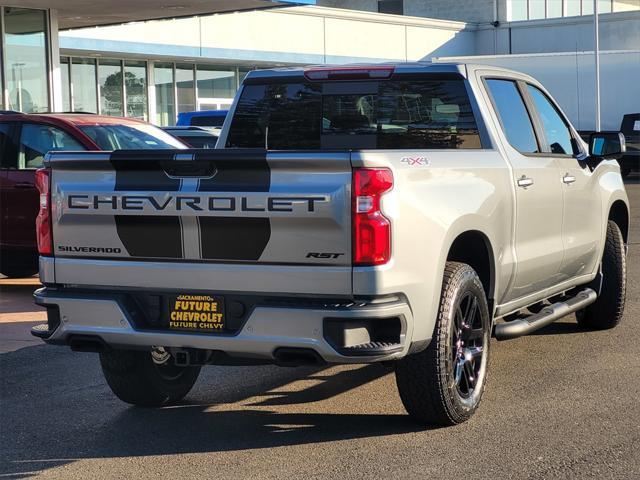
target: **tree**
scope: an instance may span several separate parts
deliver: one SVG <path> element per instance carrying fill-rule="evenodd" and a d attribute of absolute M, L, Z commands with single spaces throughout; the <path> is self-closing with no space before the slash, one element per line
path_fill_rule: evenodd
<path fill-rule="evenodd" d="M 138 117 L 142 117 L 145 109 L 146 96 L 145 79 L 138 77 L 134 74 L 127 71 L 124 76 L 125 84 L 127 95 L 127 116 Z M 107 104 L 106 110 L 111 111 L 122 112 L 123 99 L 122 96 L 122 71 L 108 75 L 102 87 L 102 94 Z"/>

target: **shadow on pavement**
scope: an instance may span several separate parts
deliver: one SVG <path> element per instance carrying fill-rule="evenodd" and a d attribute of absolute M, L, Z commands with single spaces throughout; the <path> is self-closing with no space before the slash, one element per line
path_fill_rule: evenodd
<path fill-rule="evenodd" d="M 66 464 L 79 459 L 232 451 L 390 435 L 422 430 L 405 415 L 307 413 L 280 413 L 265 406 L 305 404 L 328 399 L 387 375 L 390 370 L 378 364 L 345 370 L 310 368 L 289 369 L 270 366 L 250 367 L 208 367 L 185 404 L 153 410 L 127 406 L 116 399 L 107 388 L 99 370 L 98 357 L 92 354 L 74 354 L 63 348 L 40 346 L 0 355 L 0 421 L 0 476 L 7 478 L 24 478 L 43 470 Z M 310 387 L 291 392 L 287 385 L 298 380 Z M 33 372 L 34 361 L 40 366 L 35 377 L 23 378 L 27 372 Z M 242 403 L 257 396 L 270 398 L 249 404 Z"/>
<path fill-rule="evenodd" d="M 385 370 L 384 366 L 374 364 L 362 367 L 355 371 L 351 370 L 341 371 L 329 377 L 314 375 L 313 380 L 323 380 L 322 382 L 305 389 L 294 391 L 271 391 L 263 395 L 275 397 L 251 404 L 257 406 L 291 405 L 307 403 L 324 400 L 353 389 L 357 388 L 382 376 L 390 372 L 392 370 Z"/>

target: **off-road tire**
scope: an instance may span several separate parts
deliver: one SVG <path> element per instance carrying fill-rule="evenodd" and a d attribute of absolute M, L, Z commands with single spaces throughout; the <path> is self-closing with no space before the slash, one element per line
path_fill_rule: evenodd
<path fill-rule="evenodd" d="M 399 361 L 396 367 L 396 382 L 403 405 L 410 416 L 422 424 L 445 426 L 449 426 L 461 423 L 469 419 L 478 407 L 486 384 L 492 323 L 483 286 L 476 272 L 469 265 L 456 262 L 447 262 L 445 270 L 438 315 L 432 339 L 426 350 L 408 356 Z M 469 295 L 477 299 L 478 317 L 481 322 L 481 340 L 483 348 L 476 387 L 471 398 L 464 398 L 458 389 L 454 374 L 455 356 L 455 347 L 451 344 L 455 337 L 456 320 L 455 316 L 458 308 Z"/>
<path fill-rule="evenodd" d="M 197 380 L 200 370 L 199 366 L 178 367 L 174 364 L 167 364 L 166 367 L 160 366 L 154 362 L 149 351 L 120 350 L 111 350 L 100 354 L 100 362 L 106 381 L 113 392 L 120 400 L 135 405 L 147 407 L 158 407 L 180 401 L 187 395 Z M 163 372 L 161 368 L 171 368 L 169 372 Z M 173 362 L 172 357 L 168 362 Z"/>
<path fill-rule="evenodd" d="M 607 232 L 601 266 L 602 272 L 602 286 L 600 294 L 596 301 L 582 310 L 575 313 L 579 325 L 585 328 L 595 330 L 601 330 L 613 328 L 620 323 L 624 312 L 626 293 L 626 262 L 624 238 L 617 224 L 612 221 L 608 221 Z"/>

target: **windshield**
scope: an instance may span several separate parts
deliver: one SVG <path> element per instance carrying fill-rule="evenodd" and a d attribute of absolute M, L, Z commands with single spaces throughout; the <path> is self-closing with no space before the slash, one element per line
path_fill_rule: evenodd
<path fill-rule="evenodd" d="M 120 125 L 105 124 L 101 125 L 83 125 L 78 127 L 97 144 L 100 149 L 109 151 L 114 150 L 145 149 L 183 149 L 187 148 L 182 142 L 154 126 L 146 124 L 136 124 Z"/>
<path fill-rule="evenodd" d="M 312 82 L 246 85 L 238 102 L 227 139 L 226 148 L 316 149 L 320 148 L 359 149 L 457 149 L 482 148 L 480 137 L 463 79 L 430 79 L 316 83 Z"/>

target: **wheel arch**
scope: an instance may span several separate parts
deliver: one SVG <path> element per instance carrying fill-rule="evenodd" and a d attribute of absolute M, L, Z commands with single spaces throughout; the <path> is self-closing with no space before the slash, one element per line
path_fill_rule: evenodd
<path fill-rule="evenodd" d="M 490 240 L 486 234 L 478 230 L 468 230 L 457 235 L 450 246 L 447 255 L 447 261 L 455 261 L 468 264 L 474 269 L 480 278 L 486 293 L 489 306 L 489 311 L 492 312 L 494 307 L 495 287 L 495 262 L 493 250 Z"/>
<path fill-rule="evenodd" d="M 620 229 L 624 239 L 625 244 L 629 243 L 628 242 L 629 228 L 629 210 L 626 203 L 621 200 L 615 200 L 612 204 L 609 210 L 608 215 L 608 220 L 613 221 L 617 224 Z"/>

